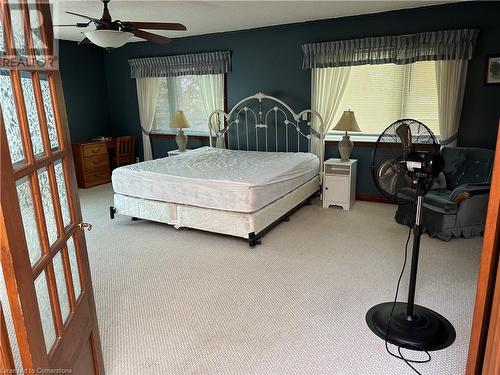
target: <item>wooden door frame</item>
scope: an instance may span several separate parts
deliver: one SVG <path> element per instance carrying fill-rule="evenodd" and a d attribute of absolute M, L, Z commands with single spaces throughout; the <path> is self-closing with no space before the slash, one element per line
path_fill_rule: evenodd
<path fill-rule="evenodd" d="M 489 201 L 480 263 L 474 312 L 466 370 L 466 375 L 492 374 L 498 375 L 500 371 L 500 280 L 499 264 L 500 244 L 500 120 L 498 133 Z"/>

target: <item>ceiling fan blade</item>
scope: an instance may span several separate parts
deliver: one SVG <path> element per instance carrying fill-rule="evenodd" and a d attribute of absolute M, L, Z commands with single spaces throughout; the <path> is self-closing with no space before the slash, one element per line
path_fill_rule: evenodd
<path fill-rule="evenodd" d="M 170 38 L 166 37 L 156 34 L 151 33 L 141 30 L 125 30 L 129 32 L 130 32 L 136 36 L 137 37 L 151 41 L 156 43 L 163 44 L 169 43 L 171 40 Z"/>
<path fill-rule="evenodd" d="M 178 23 L 171 23 L 149 22 L 141 22 L 125 21 L 121 21 L 122 25 L 127 28 L 145 29 L 156 30 L 178 30 L 183 31 L 187 30 L 186 26 L 182 24 Z"/>
<path fill-rule="evenodd" d="M 412 142 L 412 135 L 411 130 L 408 124 L 402 123 L 396 130 L 397 135 L 398 135 L 402 142 L 402 146 L 405 154 L 411 152 L 413 147 Z"/>
<path fill-rule="evenodd" d="M 389 159 L 391 160 L 387 160 L 381 164 L 377 171 L 377 180 L 380 187 L 390 195 L 396 195 L 396 184 L 398 180 L 400 174 L 401 168 L 397 161 L 393 159 Z"/>
<path fill-rule="evenodd" d="M 86 27 L 88 26 L 90 22 L 88 23 L 82 23 L 70 24 L 56 25 L 52 25 L 55 27 Z"/>
<path fill-rule="evenodd" d="M 84 18 L 85 18 L 91 21 L 101 21 L 98 19 L 94 18 L 84 15 L 68 11 L 65 12 L 68 14 L 69 14 Z"/>
<path fill-rule="evenodd" d="M 92 42 L 87 38 L 85 38 L 79 42 L 78 45 L 86 44 L 90 44 Z"/>

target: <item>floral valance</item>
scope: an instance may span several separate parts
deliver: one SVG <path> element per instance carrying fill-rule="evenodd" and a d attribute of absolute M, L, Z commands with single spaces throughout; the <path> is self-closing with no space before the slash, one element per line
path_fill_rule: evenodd
<path fill-rule="evenodd" d="M 302 46 L 304 54 L 303 69 L 349 66 L 372 64 L 384 64 L 388 63 L 401 64 L 407 64 L 419 61 L 456 60 L 471 59 L 479 30 L 473 29 L 460 29 L 458 30 L 447 30 L 403 35 L 374 37 L 306 44 Z"/>
<path fill-rule="evenodd" d="M 187 75 L 223 74 L 231 71 L 231 55 L 230 51 L 218 51 L 214 52 L 210 52 L 178 55 L 155 57 L 129 59 L 129 63 L 131 70 L 131 78 L 156 77 L 167 77 Z"/>

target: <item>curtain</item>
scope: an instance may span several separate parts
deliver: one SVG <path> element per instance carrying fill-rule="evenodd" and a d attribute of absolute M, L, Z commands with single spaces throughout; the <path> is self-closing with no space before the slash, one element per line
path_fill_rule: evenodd
<path fill-rule="evenodd" d="M 439 125 L 441 140 L 441 145 L 455 147 L 457 142 L 457 138 L 465 87 L 468 63 L 468 60 L 449 60 L 445 61 L 435 61 L 436 80 L 438 99 L 438 111 Z"/>
<path fill-rule="evenodd" d="M 215 110 L 224 110 L 224 74 L 214 74 L 212 75 L 200 75 L 196 76 L 200 91 L 201 96 L 203 103 L 203 107 L 206 118 L 209 119 L 209 117 Z M 223 129 L 219 129 L 219 125 L 215 117 L 210 125 L 208 124 L 213 131 L 216 132 Z"/>
<path fill-rule="evenodd" d="M 479 31 L 475 29 L 459 29 L 457 30 L 446 30 L 403 35 L 384 36 L 303 44 L 302 48 L 304 53 L 303 69 L 362 65 L 369 64 L 385 64 L 389 63 L 402 64 L 408 64 L 420 61 L 453 60 L 462 60 L 471 59 L 477 36 Z"/>
<path fill-rule="evenodd" d="M 150 160 L 153 158 L 151 144 L 149 135 L 151 132 L 155 115 L 156 106 L 159 93 L 160 81 L 156 78 L 137 78 L 136 81 L 140 124 L 142 129 L 143 153 L 144 160 Z"/>
<path fill-rule="evenodd" d="M 350 67 L 337 67 L 335 68 L 320 68 L 312 69 L 312 83 L 311 87 L 312 109 L 318 112 L 321 116 L 323 120 L 325 134 L 334 127 L 333 120 L 339 108 L 338 108 L 348 82 L 350 71 Z M 317 138 L 313 136 L 311 144 L 311 152 L 318 154 L 318 147 L 321 147 L 321 141 Z M 316 118 L 313 122 L 313 129 L 319 132 L 319 123 Z"/>
<path fill-rule="evenodd" d="M 213 52 L 208 52 L 191 54 L 138 58 L 128 60 L 131 71 L 131 78 L 154 77 L 172 77 L 186 75 L 203 75 L 224 74 L 231 71 L 231 55 L 230 51 L 215 51 Z"/>

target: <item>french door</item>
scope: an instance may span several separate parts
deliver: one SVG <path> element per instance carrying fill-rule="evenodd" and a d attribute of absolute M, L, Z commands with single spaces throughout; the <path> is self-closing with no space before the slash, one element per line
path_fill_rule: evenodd
<path fill-rule="evenodd" d="M 86 225 L 82 220 L 59 71 L 54 68 L 54 51 L 50 13 L 48 2 L 0 0 L 1 12 L 0 40 L 0 144 L 1 181 L 0 232 L 1 253 L 0 284 L 0 363 L 5 373 L 47 373 L 43 369 L 57 369 L 60 374 L 104 374 L 104 370 L 84 232 Z M 5 372 L 5 368 L 18 371 Z"/>

